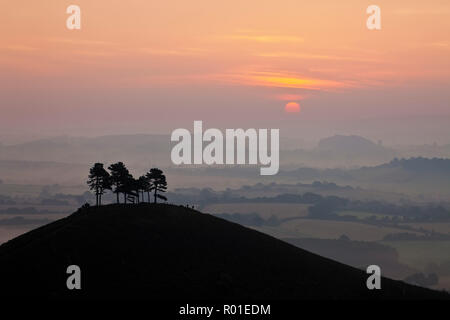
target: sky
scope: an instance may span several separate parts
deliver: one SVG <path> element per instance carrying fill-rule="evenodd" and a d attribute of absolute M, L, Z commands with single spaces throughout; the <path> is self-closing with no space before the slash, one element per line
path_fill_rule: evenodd
<path fill-rule="evenodd" d="M 230 128 L 279 128 L 282 136 L 312 140 L 335 134 L 357 134 L 389 144 L 404 143 L 450 143 L 450 2 L 437 0 L 423 1 L 349 0 L 345 1 L 255 0 L 238 1 L 84 0 L 20 0 L 10 1 L 0 0 L 0 141 L 51 135 L 92 135 L 142 133 L 170 133 L 173 129 L 181 127 L 191 129 L 194 120 L 202 120 L 207 127 Z M 68 30 L 66 7 L 76 3 L 81 9 L 81 30 Z M 381 8 L 381 30 L 368 30 L 366 7 L 374 4 Z"/>

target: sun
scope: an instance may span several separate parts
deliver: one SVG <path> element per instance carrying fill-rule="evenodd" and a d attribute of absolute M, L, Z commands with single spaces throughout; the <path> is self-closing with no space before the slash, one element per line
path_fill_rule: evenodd
<path fill-rule="evenodd" d="M 295 102 L 290 102 L 286 104 L 284 110 L 288 113 L 299 113 L 300 111 L 300 107 L 299 103 Z"/>

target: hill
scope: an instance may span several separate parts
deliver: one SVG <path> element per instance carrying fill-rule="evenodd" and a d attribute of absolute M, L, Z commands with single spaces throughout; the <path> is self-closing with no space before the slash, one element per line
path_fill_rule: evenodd
<path fill-rule="evenodd" d="M 388 163 L 375 167 L 375 169 L 386 168 L 400 168 L 406 171 L 415 173 L 419 175 L 424 174 L 433 174 L 441 176 L 443 175 L 449 177 L 450 177 L 450 159 L 446 158 L 431 158 L 415 157 L 417 158 L 401 159 L 396 158 Z"/>
<path fill-rule="evenodd" d="M 297 179 L 304 181 L 312 181 L 317 180 L 333 182 L 337 184 L 376 190 L 414 195 L 418 194 L 431 196 L 435 199 L 440 198 L 446 202 L 450 193 L 450 159 L 444 158 L 431 158 L 415 157 L 417 158 L 399 159 L 396 158 L 380 165 L 372 166 L 365 166 L 357 168 L 349 169 L 336 168 L 332 169 L 320 169 L 308 167 L 302 167 L 291 170 L 280 170 L 279 176 L 284 178 Z"/>
<path fill-rule="evenodd" d="M 380 145 L 378 145 L 366 138 L 354 135 L 347 136 L 343 135 L 334 135 L 334 136 L 321 139 L 318 144 L 318 148 L 325 149 L 355 153 L 356 152 L 379 152 L 387 150 Z"/>
<path fill-rule="evenodd" d="M 142 297 L 154 299 L 222 299 L 228 298 L 273 299 L 370 299 L 389 299 L 450 298 L 446 294 L 387 279 L 382 279 L 382 290 L 369 291 L 366 287 L 367 273 L 308 252 L 261 233 L 221 219 L 180 206 L 160 204 L 141 204 L 137 205 L 112 205 L 81 209 L 69 216 L 20 236 L 0 246 L 0 271 L 1 295 L 37 295 L 41 297 L 60 298 L 70 297 L 85 298 L 119 298 Z M 80 266 L 82 274 L 82 290 L 69 291 L 66 287 L 66 268 L 73 263 Z"/>
<path fill-rule="evenodd" d="M 128 135 L 114 135 L 94 137 L 75 137 L 65 136 L 42 139 L 14 145 L 0 146 L 0 160 L 42 161 L 63 163 L 90 164 L 95 159 L 106 162 L 106 158 L 112 162 L 116 159 L 129 163 L 148 163 L 149 159 L 155 162 L 165 163 L 169 160 L 170 150 L 170 136 L 154 134 L 132 134 Z M 149 156 L 149 150 L 153 151 Z M 121 148 L 117 148 L 120 144 Z"/>
<path fill-rule="evenodd" d="M 294 169 L 300 165 L 315 168 L 329 168 L 342 167 L 369 166 L 378 165 L 389 161 L 398 156 L 398 152 L 391 148 L 385 147 L 361 136 L 352 135 L 348 136 L 344 135 L 335 135 L 330 137 L 324 138 L 319 141 L 316 147 L 309 149 L 295 149 L 281 150 L 280 158 L 282 166 Z"/>

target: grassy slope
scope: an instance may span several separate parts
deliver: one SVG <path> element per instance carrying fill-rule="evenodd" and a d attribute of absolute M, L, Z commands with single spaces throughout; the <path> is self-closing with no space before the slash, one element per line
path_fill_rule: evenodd
<path fill-rule="evenodd" d="M 448 298 L 448 295 L 386 279 L 382 281 L 382 290 L 368 291 L 365 284 L 367 276 L 364 272 L 313 254 L 258 232 L 197 211 L 178 206 L 141 204 L 136 206 L 112 205 L 80 211 L 70 216 L 30 232 L 0 246 L 0 282 L 2 286 L 1 294 L 36 294 L 54 297 L 74 296 L 83 297 L 124 297 L 141 296 L 164 299 L 223 298 L 270 298 L 287 299 L 310 298 Z M 75 292 L 66 290 L 66 267 L 71 264 L 80 265 L 82 272 L 82 290 Z"/>

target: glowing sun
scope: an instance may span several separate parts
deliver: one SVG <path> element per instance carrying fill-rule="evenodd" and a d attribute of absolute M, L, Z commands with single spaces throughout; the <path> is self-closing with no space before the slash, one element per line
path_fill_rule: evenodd
<path fill-rule="evenodd" d="M 299 103 L 295 102 L 290 102 L 285 105 L 285 112 L 290 113 L 299 113 L 300 111 L 300 107 Z"/>

